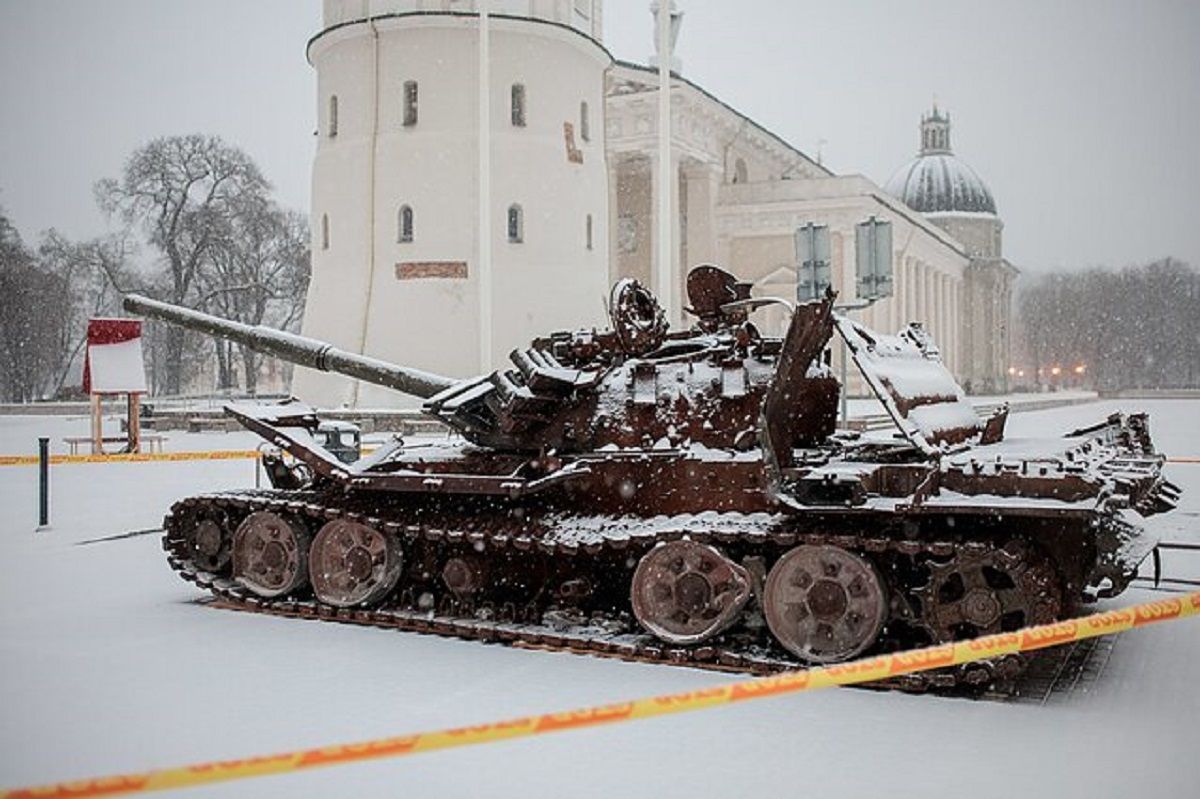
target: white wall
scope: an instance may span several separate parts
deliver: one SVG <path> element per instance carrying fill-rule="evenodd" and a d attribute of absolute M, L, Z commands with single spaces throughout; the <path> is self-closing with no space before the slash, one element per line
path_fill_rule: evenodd
<path fill-rule="evenodd" d="M 313 171 L 313 281 L 307 302 L 304 333 L 356 352 L 444 374 L 466 376 L 479 373 L 477 61 L 477 17 L 421 14 L 354 23 L 326 32 L 312 43 L 308 56 L 317 70 L 320 138 Z M 608 282 L 608 190 L 604 148 L 603 76 L 610 57 L 594 40 L 561 25 L 496 18 L 491 21 L 491 207 L 493 310 L 491 367 L 505 365 L 508 351 L 552 330 L 601 323 Z M 392 406 L 415 403 L 387 390 L 298 369 L 294 390 L 301 398 L 322 405 Z M 397 264 L 464 262 L 468 276 L 397 279 Z M 514 201 L 524 208 L 524 243 L 508 243 L 505 213 Z M 510 100 L 514 81 L 526 85 L 526 126 L 511 125 Z M 416 126 L 403 126 L 404 82 L 418 83 L 418 120 Z M 397 212 L 403 203 L 414 208 L 413 242 L 398 242 Z M 563 122 L 572 122 L 582 163 L 568 161 Z M 582 141 L 579 128 L 580 101 L 588 102 L 592 141 Z M 338 95 L 337 137 L 328 136 L 329 96 Z M 321 249 L 321 217 L 330 216 L 330 248 Z M 593 218 L 593 248 L 585 248 L 586 215 Z"/>

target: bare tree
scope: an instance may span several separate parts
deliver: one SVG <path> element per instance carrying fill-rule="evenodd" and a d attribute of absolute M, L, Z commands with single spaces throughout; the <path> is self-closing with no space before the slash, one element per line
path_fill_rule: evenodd
<path fill-rule="evenodd" d="M 27 402 L 45 397 L 51 389 L 56 368 L 62 357 L 57 321 L 66 311 L 66 287 L 61 278 L 40 268 L 32 253 L 27 249 L 6 215 L 0 212 L 0 395 L 7 401 Z"/>
<path fill-rule="evenodd" d="M 219 243 L 210 250 L 203 279 L 207 291 L 201 303 L 221 316 L 252 325 L 267 325 L 283 329 L 294 329 L 301 318 L 310 272 L 309 236 L 306 219 L 300 214 L 281 209 L 270 202 L 244 203 L 231 218 Z M 255 393 L 262 356 L 244 347 L 239 347 L 247 391 Z M 233 370 L 229 350 L 218 345 L 218 369 L 223 372 L 223 386 L 231 385 Z"/>
<path fill-rule="evenodd" d="M 129 290 L 144 290 L 128 266 L 130 246 L 125 238 L 119 236 L 105 237 L 82 242 L 72 242 L 52 228 L 43 237 L 38 250 L 38 260 L 44 270 L 60 279 L 66 292 L 65 312 L 56 320 L 58 348 L 62 356 L 54 378 L 55 393 L 61 391 L 67 378 L 75 369 L 86 343 L 87 321 L 93 317 L 118 315 L 120 295 Z"/>
<path fill-rule="evenodd" d="M 1200 385 L 1200 273 L 1185 263 L 1171 258 L 1118 271 L 1094 269 L 1080 273 L 1047 275 L 1022 289 L 1020 309 L 1027 348 L 1035 369 L 1043 380 L 1054 365 L 1063 370 L 1084 365 L 1093 385 L 1104 391 L 1132 387 L 1163 388 Z"/>
<path fill-rule="evenodd" d="M 166 279 L 158 292 L 169 301 L 180 304 L 193 304 L 201 269 L 239 207 L 264 196 L 270 187 L 253 161 L 239 149 L 226 144 L 218 137 L 195 135 L 158 138 L 134 152 L 125 165 L 121 178 L 100 180 L 95 189 L 98 202 L 105 211 L 142 230 L 150 244 L 161 254 L 166 268 Z M 165 360 L 161 386 L 166 393 L 180 393 L 183 383 L 185 334 L 180 329 L 171 327 L 165 331 Z"/>

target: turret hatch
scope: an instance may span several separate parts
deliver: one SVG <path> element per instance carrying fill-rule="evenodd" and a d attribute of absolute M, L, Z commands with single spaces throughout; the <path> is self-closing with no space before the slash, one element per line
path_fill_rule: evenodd
<path fill-rule="evenodd" d="M 835 316 L 835 324 L 868 384 L 906 438 L 923 452 L 932 454 L 957 448 L 978 438 L 999 438 L 999 430 L 985 429 L 993 427 L 982 420 L 968 401 L 963 390 L 942 362 L 939 350 L 926 330 L 918 323 L 914 323 L 896 335 L 879 334 L 840 314 Z"/>

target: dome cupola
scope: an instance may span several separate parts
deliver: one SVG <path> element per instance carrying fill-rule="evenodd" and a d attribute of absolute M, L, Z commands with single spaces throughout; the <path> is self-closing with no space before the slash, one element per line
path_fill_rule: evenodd
<path fill-rule="evenodd" d="M 921 148 L 918 156 L 900 169 L 887 181 L 883 189 L 915 210 L 928 214 L 996 214 L 995 202 L 988 187 L 972 168 L 953 154 L 950 144 L 950 116 L 934 106 L 932 111 L 921 118 Z"/>

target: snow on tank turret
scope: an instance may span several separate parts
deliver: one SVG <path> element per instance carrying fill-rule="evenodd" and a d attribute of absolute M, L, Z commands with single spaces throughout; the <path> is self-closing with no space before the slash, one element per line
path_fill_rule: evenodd
<path fill-rule="evenodd" d="M 1014 629 L 1067 616 L 1082 602 L 1123 591 L 1154 544 L 1136 518 L 1169 509 L 1178 491 L 1160 477 L 1163 458 L 1152 451 L 1145 416 L 1115 417 L 1056 439 L 1005 440 L 1005 411 L 980 420 L 919 324 L 884 336 L 834 313 L 832 296 L 796 307 L 783 338 L 763 337 L 748 317 L 756 307 L 781 300 L 750 297 L 749 286 L 715 266 L 693 268 L 686 282 L 694 328 L 671 332 L 654 297 L 634 280 L 619 281 L 610 300 L 611 329 L 554 333 L 510 354 L 513 368 L 466 380 L 441 377 L 338 351 L 320 342 L 242 325 L 135 297 L 125 307 L 311 366 L 338 371 L 424 398 L 423 410 L 461 435 L 444 440 L 389 444 L 357 463 L 345 464 L 316 444 L 317 415 L 298 402 L 226 410 L 304 465 L 294 470 L 273 462 L 275 489 L 203 495 L 178 501 L 166 521 L 165 547 L 176 570 L 238 607 L 651 660 L 760 672 Z M 834 429 L 839 386 L 828 368 L 828 344 L 836 328 L 898 429 L 869 435 Z M 1012 676 L 1020 664 L 1013 657 L 906 680 L 920 684 L 989 683 Z"/>

